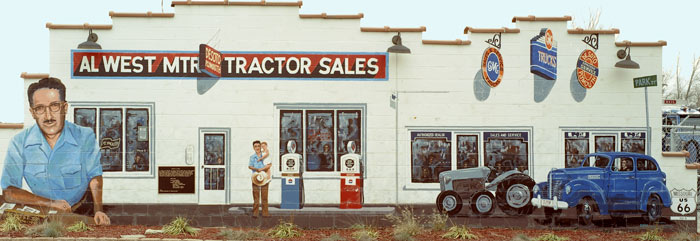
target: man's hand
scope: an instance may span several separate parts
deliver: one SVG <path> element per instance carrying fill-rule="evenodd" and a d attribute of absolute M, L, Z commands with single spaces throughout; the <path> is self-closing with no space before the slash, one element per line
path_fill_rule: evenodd
<path fill-rule="evenodd" d="M 110 220 L 108 216 L 103 212 L 102 211 L 98 211 L 96 212 L 95 213 L 94 220 L 97 225 L 110 225 Z"/>
<path fill-rule="evenodd" d="M 50 206 L 53 209 L 55 209 L 62 212 L 66 212 L 70 213 L 72 211 L 71 208 L 71 207 L 67 201 L 63 200 L 52 200 Z"/>

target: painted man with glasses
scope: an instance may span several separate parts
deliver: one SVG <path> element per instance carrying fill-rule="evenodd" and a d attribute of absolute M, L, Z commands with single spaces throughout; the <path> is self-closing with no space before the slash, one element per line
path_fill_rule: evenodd
<path fill-rule="evenodd" d="M 36 124 L 14 136 L 9 146 L 0 183 L 2 188 L 5 201 L 70 213 L 71 212 L 87 215 L 94 215 L 95 223 L 101 225 L 110 225 L 110 219 L 102 209 L 102 168 L 100 162 L 100 154 L 95 135 L 91 129 L 65 121 L 68 105 L 66 101 L 66 88 L 58 78 L 45 78 L 30 85 L 27 93 L 32 117 L 36 120 Z M 31 192 L 22 189 L 22 179 L 26 180 Z"/>

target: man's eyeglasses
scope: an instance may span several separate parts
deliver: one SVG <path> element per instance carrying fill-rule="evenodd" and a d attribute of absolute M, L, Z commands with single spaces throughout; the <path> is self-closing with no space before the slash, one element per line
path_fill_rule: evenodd
<path fill-rule="evenodd" d="M 64 102 L 60 101 L 58 102 L 53 102 L 48 105 L 49 106 L 42 105 L 38 105 L 34 107 L 32 107 L 33 112 L 36 114 L 44 114 L 46 110 L 47 106 L 51 112 L 56 112 L 60 110 Z"/>

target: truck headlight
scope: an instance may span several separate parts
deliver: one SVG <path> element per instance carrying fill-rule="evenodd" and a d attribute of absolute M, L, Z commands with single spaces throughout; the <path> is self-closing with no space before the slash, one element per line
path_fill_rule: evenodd
<path fill-rule="evenodd" d="M 571 186 L 567 185 L 565 187 L 565 191 L 567 195 L 570 194 L 572 189 Z"/>
<path fill-rule="evenodd" d="M 534 195 L 538 194 L 539 190 L 539 186 L 537 185 L 536 184 L 533 188 L 532 193 L 533 191 L 533 195 Z"/>

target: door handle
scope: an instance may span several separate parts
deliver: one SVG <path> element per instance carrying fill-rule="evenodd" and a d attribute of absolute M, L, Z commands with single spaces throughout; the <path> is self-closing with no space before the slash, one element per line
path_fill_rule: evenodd
<path fill-rule="evenodd" d="M 627 178 L 629 179 L 635 179 L 635 177 L 634 176 L 630 176 L 630 177 Z"/>

